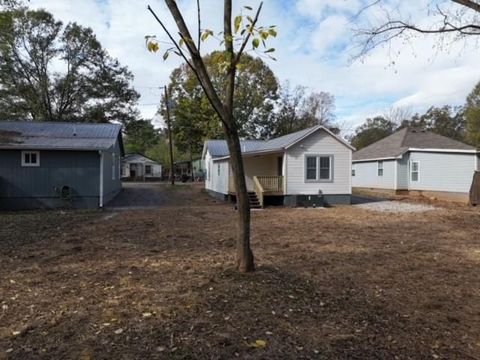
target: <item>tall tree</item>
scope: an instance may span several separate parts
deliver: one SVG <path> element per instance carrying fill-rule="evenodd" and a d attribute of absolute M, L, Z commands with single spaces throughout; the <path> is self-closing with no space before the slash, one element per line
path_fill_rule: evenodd
<path fill-rule="evenodd" d="M 151 148 L 159 142 L 160 138 L 160 134 L 159 130 L 154 128 L 153 124 L 148 120 L 136 120 L 130 122 L 125 125 L 125 147 L 127 153 L 138 153 L 145 154 L 147 150 Z"/>
<path fill-rule="evenodd" d="M 407 127 L 419 127 L 456 140 L 463 141 L 465 140 L 465 125 L 464 112 L 462 107 L 453 107 L 449 105 L 446 105 L 442 107 L 431 107 L 422 115 L 416 114 L 410 119 L 406 119 L 401 122 L 400 128 Z"/>
<path fill-rule="evenodd" d="M 467 98 L 465 109 L 466 127 L 466 138 L 470 143 L 480 149 L 480 81 L 474 88 Z"/>
<path fill-rule="evenodd" d="M 237 198 L 238 218 L 238 235 L 236 247 L 236 266 L 239 271 L 244 272 L 252 271 L 255 269 L 253 253 L 250 244 L 250 207 L 246 184 L 239 137 L 239 126 L 234 114 L 236 75 L 237 69 L 246 46 L 251 43 L 253 50 L 259 49 L 260 44 L 265 42 L 270 36 L 277 36 L 274 28 L 257 27 L 257 23 L 262 7 L 262 3 L 253 17 L 240 15 L 232 19 L 232 0 L 224 0 L 223 31 L 224 56 L 220 65 L 226 80 L 224 92 L 220 93 L 213 83 L 200 52 L 201 39 L 214 34 L 212 30 L 202 30 L 199 24 L 197 36 L 193 39 L 175 0 L 164 0 L 176 23 L 180 37 L 180 41 L 176 40 L 151 8 L 149 9 L 172 41 L 176 52 L 181 55 L 196 76 L 210 103 L 221 120 L 229 150 Z M 158 42 L 147 39 L 149 49 L 158 50 Z M 275 49 L 265 49 L 264 54 L 271 53 Z M 252 8 L 245 7 L 246 11 Z M 235 44 L 239 45 L 235 49 Z"/>
<path fill-rule="evenodd" d="M 172 102 L 173 118 L 172 124 L 179 148 L 183 146 L 201 148 L 204 138 L 218 138 L 223 133 L 220 119 L 210 104 L 194 73 L 186 63 L 171 72 L 169 88 Z M 274 102 L 277 98 L 278 83 L 276 77 L 268 66 L 262 59 L 253 57 L 247 54 L 243 54 L 237 67 L 234 100 L 234 115 L 239 127 L 239 136 L 251 138 L 261 137 L 262 131 L 274 107 Z M 217 65 L 225 61 L 223 52 L 217 51 L 203 57 L 207 70 L 217 91 L 221 94 L 225 94 L 226 80 L 221 67 Z M 183 138 L 189 141 L 183 145 Z"/>
<path fill-rule="evenodd" d="M 314 92 L 308 93 L 306 88 L 302 86 L 296 86 L 292 88 L 289 82 L 286 82 L 280 87 L 279 98 L 276 104 L 276 110 L 270 116 L 264 127 L 264 137 L 275 137 L 285 135 L 309 127 L 317 125 L 322 125 L 332 130 L 337 131 L 333 124 L 335 107 L 335 99 L 333 95 L 327 92 Z"/>
<path fill-rule="evenodd" d="M 105 122 L 112 120 L 127 122 L 136 116 L 135 104 L 140 96 L 131 86 L 133 75 L 116 60 L 111 58 L 101 46 L 90 28 L 86 28 L 72 22 L 64 26 L 61 21 L 56 21 L 51 14 L 43 10 L 32 11 L 22 7 L 9 9 L 0 13 L 0 91 L 0 120 L 15 119 L 45 121 L 72 121 Z"/>
<path fill-rule="evenodd" d="M 366 119 L 366 122 L 356 129 L 355 133 L 350 140 L 352 145 L 358 150 L 363 148 L 392 134 L 393 134 L 397 127 L 397 124 L 380 116 L 375 117 Z"/>

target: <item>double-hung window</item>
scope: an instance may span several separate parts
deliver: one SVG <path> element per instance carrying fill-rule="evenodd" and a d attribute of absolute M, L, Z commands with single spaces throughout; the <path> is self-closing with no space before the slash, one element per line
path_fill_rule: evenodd
<path fill-rule="evenodd" d="M 383 161 L 378 161 L 377 164 L 377 175 L 379 176 L 383 176 L 384 170 L 383 165 Z"/>
<path fill-rule="evenodd" d="M 22 151 L 21 154 L 21 166 L 24 167 L 36 167 L 40 166 L 40 152 L 38 151 Z"/>
<path fill-rule="evenodd" d="M 305 182 L 328 182 L 333 180 L 333 155 L 306 155 L 305 160 Z"/>
<path fill-rule="evenodd" d="M 419 162 L 417 161 L 412 161 L 410 164 L 411 181 L 418 181 L 419 179 Z"/>

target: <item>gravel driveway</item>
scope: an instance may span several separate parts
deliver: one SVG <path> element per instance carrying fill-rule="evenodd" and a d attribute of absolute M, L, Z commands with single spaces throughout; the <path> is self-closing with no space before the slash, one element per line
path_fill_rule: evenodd
<path fill-rule="evenodd" d="M 157 183 L 136 183 L 124 182 L 122 190 L 120 194 L 107 204 L 106 208 L 110 209 L 121 210 L 141 209 L 143 208 L 156 207 L 164 205 L 168 202 L 169 198 L 162 187 L 162 185 Z"/>
<path fill-rule="evenodd" d="M 438 209 L 433 206 L 422 204 L 416 204 L 404 202 L 394 201 L 379 201 L 377 202 L 373 202 L 355 205 L 352 205 L 355 207 L 373 211 L 395 213 L 413 213 L 430 211 Z"/>

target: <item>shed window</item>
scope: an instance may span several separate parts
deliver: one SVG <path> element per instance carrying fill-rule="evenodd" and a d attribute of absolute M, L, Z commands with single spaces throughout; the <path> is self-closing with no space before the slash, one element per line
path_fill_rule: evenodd
<path fill-rule="evenodd" d="M 356 171 L 355 165 L 352 165 L 351 174 L 352 178 L 353 176 L 354 178 Z"/>
<path fill-rule="evenodd" d="M 217 175 L 220 176 L 221 170 L 220 164 L 218 164 L 217 167 Z"/>
<path fill-rule="evenodd" d="M 39 151 L 22 151 L 21 156 L 21 165 L 25 167 L 36 167 L 40 166 L 40 155 Z"/>
<path fill-rule="evenodd" d="M 383 161 L 378 161 L 377 164 L 377 175 L 379 176 L 383 176 L 384 171 L 383 166 Z"/>
<path fill-rule="evenodd" d="M 333 165 L 333 155 L 308 155 L 305 159 L 305 181 L 310 182 L 319 181 L 317 182 L 331 181 L 333 178 Z"/>
<path fill-rule="evenodd" d="M 411 172 L 411 181 L 418 181 L 419 179 L 419 162 L 415 161 L 412 161 L 411 164 L 410 168 Z"/>
<path fill-rule="evenodd" d="M 147 175 L 151 175 L 152 173 L 152 166 L 150 165 L 145 165 L 145 174 Z"/>

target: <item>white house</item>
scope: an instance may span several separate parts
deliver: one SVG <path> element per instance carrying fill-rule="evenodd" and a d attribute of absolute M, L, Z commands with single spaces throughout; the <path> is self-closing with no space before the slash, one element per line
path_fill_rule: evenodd
<path fill-rule="evenodd" d="M 290 206 L 317 206 L 324 202 L 328 204 L 350 203 L 351 189 L 351 173 L 352 147 L 342 139 L 322 126 L 315 126 L 284 136 L 265 141 L 255 140 L 242 140 L 241 144 L 247 188 L 253 201 L 258 200 L 260 206 L 270 203 L 282 204 Z M 210 140 L 205 142 L 202 157 L 205 161 L 206 176 L 205 187 L 210 194 L 220 198 L 225 199 L 236 194 L 228 148 L 225 140 Z"/>
<path fill-rule="evenodd" d="M 480 170 L 480 152 L 473 147 L 455 140 L 427 131 L 417 128 L 405 128 L 358 151 L 353 154 L 352 175 L 352 185 L 356 188 L 385 189 L 403 193 L 411 192 L 424 194 L 428 196 L 436 196 L 461 200 L 467 200 L 475 170 Z"/>
<path fill-rule="evenodd" d="M 134 180 L 157 179 L 161 178 L 162 174 L 162 167 L 159 163 L 140 154 L 127 154 L 122 161 L 122 178 L 129 178 Z"/>

